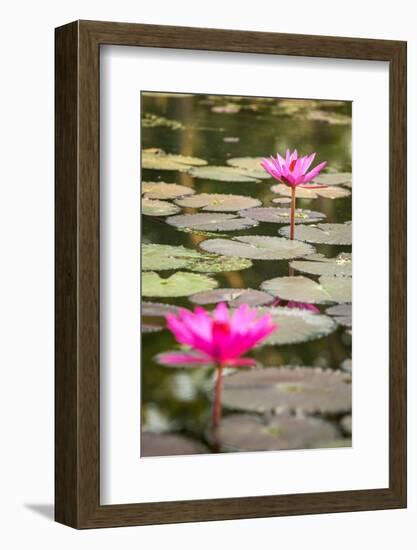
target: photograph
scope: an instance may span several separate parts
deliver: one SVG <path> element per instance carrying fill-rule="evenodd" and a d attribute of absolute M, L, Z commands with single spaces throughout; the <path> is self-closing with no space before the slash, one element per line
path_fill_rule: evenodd
<path fill-rule="evenodd" d="M 141 457 L 352 447 L 352 101 L 324 99 L 234 96 L 157 91 L 140 92 L 141 172 L 141 365 Z"/>

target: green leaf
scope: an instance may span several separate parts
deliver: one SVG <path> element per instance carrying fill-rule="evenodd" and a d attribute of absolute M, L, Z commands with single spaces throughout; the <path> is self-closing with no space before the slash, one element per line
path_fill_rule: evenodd
<path fill-rule="evenodd" d="M 233 212 L 261 205 L 261 201 L 247 196 L 227 194 L 201 193 L 203 194 L 197 194 L 190 197 L 179 199 L 174 202 L 180 206 L 190 208 L 201 208 L 205 211 L 224 212 Z"/>
<path fill-rule="evenodd" d="M 193 229 L 213 231 L 231 231 L 245 229 L 251 227 L 257 226 L 258 222 L 248 218 L 237 217 L 235 214 L 211 213 L 201 213 L 199 214 L 192 214 L 178 215 L 170 217 L 166 220 L 168 224 L 177 227 L 184 227 Z"/>
<path fill-rule="evenodd" d="M 333 258 L 327 258 L 322 255 L 315 255 L 309 256 L 307 260 L 301 260 L 291 261 L 290 266 L 295 270 L 314 275 L 341 276 L 352 276 L 352 257 L 350 253 L 342 253 Z"/>
<path fill-rule="evenodd" d="M 167 278 L 161 278 L 156 272 L 142 272 L 142 296 L 149 297 L 173 297 L 188 296 L 206 290 L 214 289 L 217 285 L 217 282 L 209 276 L 193 273 L 181 272 L 179 271 Z"/>
<path fill-rule="evenodd" d="M 344 224 L 334 223 L 322 223 L 315 225 L 298 225 L 295 229 L 295 239 L 312 243 L 323 244 L 346 245 L 352 245 L 352 232 L 351 223 L 344 222 Z M 290 226 L 285 226 L 279 230 L 279 234 L 283 236 L 288 237 L 290 233 Z"/>
<path fill-rule="evenodd" d="M 203 167 L 193 167 L 188 170 L 188 172 L 192 177 L 204 179 L 229 182 L 259 182 L 258 178 L 248 175 L 242 170 L 238 168 L 227 166 L 205 166 Z"/>
<path fill-rule="evenodd" d="M 207 164 L 207 161 L 194 157 L 172 154 L 166 154 L 163 150 L 156 148 L 149 149 L 142 150 L 142 169 L 170 170 L 187 171 L 192 166 L 202 166 Z"/>
<path fill-rule="evenodd" d="M 145 194 L 143 199 L 161 199 L 163 200 L 172 199 L 196 193 L 192 188 L 176 184 L 171 183 L 159 182 L 142 182 L 142 188 L 141 192 Z"/>
<path fill-rule="evenodd" d="M 258 207 L 256 208 L 249 208 L 240 212 L 241 215 L 261 222 L 265 222 L 282 224 L 290 222 L 291 208 L 273 207 Z M 326 215 L 320 212 L 311 211 L 311 210 L 296 209 L 295 212 L 294 220 L 296 224 L 301 223 L 316 223 L 326 218 Z"/>
<path fill-rule="evenodd" d="M 142 202 L 142 214 L 149 216 L 167 216 L 176 214 L 180 211 L 179 207 L 166 201 L 148 199 L 143 197 Z"/>
<path fill-rule="evenodd" d="M 352 282 L 351 278 L 343 277 L 320 277 L 318 284 L 313 280 L 303 276 L 284 276 L 264 281 L 261 285 L 261 289 L 272 295 L 284 300 L 301 302 L 313 304 L 319 304 L 331 302 L 335 302 L 342 303 L 351 301 L 351 292 Z"/>

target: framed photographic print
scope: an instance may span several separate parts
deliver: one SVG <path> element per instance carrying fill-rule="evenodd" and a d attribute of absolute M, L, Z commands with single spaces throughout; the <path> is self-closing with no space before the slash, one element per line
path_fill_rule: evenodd
<path fill-rule="evenodd" d="M 56 29 L 56 520 L 75 529 L 396 508 L 406 507 L 406 46 L 405 42 L 84 21 L 78 21 Z"/>

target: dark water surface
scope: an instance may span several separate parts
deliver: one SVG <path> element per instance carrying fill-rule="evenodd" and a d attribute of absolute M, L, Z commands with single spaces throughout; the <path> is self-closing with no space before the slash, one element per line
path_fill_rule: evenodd
<path fill-rule="evenodd" d="M 213 105 L 228 103 L 212 96 L 154 97 L 142 95 L 142 112 L 181 122 L 185 130 L 161 126 L 142 128 L 142 148 L 160 148 L 167 152 L 203 158 L 211 165 L 225 165 L 228 158 L 266 156 L 296 147 L 301 155 L 317 152 L 316 163 L 325 160 L 333 171 L 351 171 L 351 124 L 337 124 L 297 117 L 280 112 L 278 100 L 255 100 L 250 98 L 230 101 L 244 107 L 237 113 L 217 113 L 212 111 Z M 206 432 L 211 410 L 209 391 L 212 373 L 205 369 L 178 369 L 159 366 L 152 358 L 159 352 L 175 349 L 175 341 L 169 331 L 142 334 L 141 394 L 142 426 L 146 430 L 179 432 L 207 443 Z M 299 365 L 338 368 L 343 359 L 351 357 L 351 338 L 342 326 L 329 336 L 306 343 L 276 347 L 268 346 L 254 350 L 250 355 L 266 366 Z M 178 171 L 142 170 L 142 181 L 161 181 L 193 187 L 197 193 L 231 193 L 259 198 L 265 206 L 272 206 L 271 199 L 278 197 L 269 190 L 277 182 L 271 179 L 256 183 L 221 182 L 194 178 Z M 218 287 L 258 288 L 266 279 L 288 274 L 288 261 L 253 261 L 253 267 L 245 270 L 210 275 L 218 281 Z M 177 245 L 193 248 L 208 237 L 182 232 L 166 224 L 162 218 L 142 216 L 142 242 Z M 310 200 L 297 199 L 297 206 L 326 213 L 326 222 L 343 222 L 351 219 L 351 196 L 333 200 L 325 198 Z M 251 234 L 276 236 L 281 225 L 263 222 L 248 230 L 228 232 L 228 237 Z M 338 104 L 323 102 L 318 108 L 345 116 L 350 116 L 350 103 Z M 317 251 L 331 258 L 341 252 L 350 252 L 351 247 L 315 245 Z M 186 307 L 194 307 L 187 298 L 164 299 L 145 298 L 149 301 L 169 303 Z M 163 276 L 169 276 L 174 271 L 164 271 Z M 182 209 L 186 212 L 197 212 L 191 209 Z M 229 414 L 225 408 L 223 414 Z"/>

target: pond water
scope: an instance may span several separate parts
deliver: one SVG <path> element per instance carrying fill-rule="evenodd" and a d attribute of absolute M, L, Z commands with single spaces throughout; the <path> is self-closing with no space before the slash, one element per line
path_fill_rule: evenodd
<path fill-rule="evenodd" d="M 141 96 L 142 126 L 142 149 L 157 148 L 166 152 L 205 159 L 209 166 L 225 166 L 230 158 L 268 156 L 296 147 L 302 155 L 317 152 L 315 164 L 326 159 L 328 172 L 351 172 L 351 106 L 350 102 L 308 101 L 244 98 L 227 98 L 219 96 L 159 94 L 146 93 Z M 181 434 L 203 445 L 209 453 L 213 451 L 207 429 L 210 421 L 213 372 L 209 369 L 166 368 L 153 359 L 158 353 L 179 348 L 169 330 L 142 333 L 141 364 L 141 414 L 143 431 Z M 265 366 L 304 366 L 338 370 L 343 362 L 351 357 L 351 329 L 341 324 L 328 336 L 292 345 L 265 346 L 254 349 L 249 355 Z M 263 179 L 258 182 L 233 182 L 193 177 L 185 171 L 142 168 L 142 181 L 175 183 L 194 189 L 196 193 L 222 193 L 243 195 L 259 199 L 263 206 L 288 207 L 288 204 L 278 204 L 271 202 L 279 196 L 271 191 L 271 186 L 279 182 L 272 179 Z M 218 282 L 218 288 L 259 288 L 264 281 L 289 274 L 289 260 L 253 261 L 252 267 L 243 270 L 208 274 Z M 165 217 L 142 215 L 142 244 L 154 243 L 178 246 L 199 250 L 199 244 L 211 237 L 197 232 L 187 232 L 167 224 Z M 339 198 L 297 199 L 297 208 L 308 209 L 326 214 L 324 222 L 340 224 L 351 220 L 351 195 Z M 350 411 L 345 408 L 316 414 L 334 427 L 331 440 L 346 440 L 349 436 L 343 425 Z M 277 237 L 279 229 L 286 225 L 261 221 L 257 226 L 229 232 L 219 231 L 221 238 L 231 238 L 241 235 L 265 235 Z M 317 252 L 329 258 L 351 251 L 351 246 L 313 244 Z M 153 296 L 142 298 L 142 302 L 156 302 L 194 308 L 188 297 L 162 298 Z M 232 407 L 223 407 L 223 418 L 235 413 Z M 200 212 L 200 209 L 181 208 L 179 214 Z M 316 306 L 323 312 L 335 303 Z M 162 277 L 170 276 L 175 270 L 159 272 Z M 149 323 L 161 323 L 161 318 L 145 319 Z M 317 281 L 318 276 L 298 273 Z"/>

